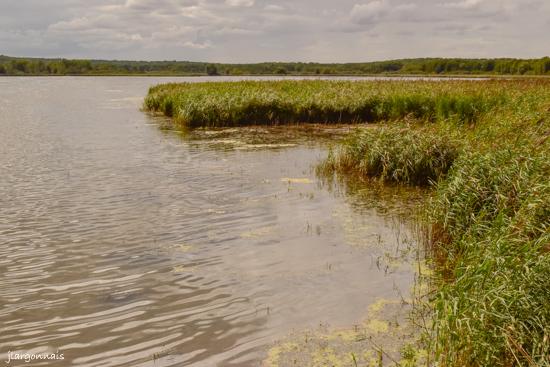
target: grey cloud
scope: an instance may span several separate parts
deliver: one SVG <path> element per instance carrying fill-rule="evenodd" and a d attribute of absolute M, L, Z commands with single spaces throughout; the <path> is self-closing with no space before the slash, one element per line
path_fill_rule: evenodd
<path fill-rule="evenodd" d="M 547 54 L 545 34 L 550 33 L 550 2 L 538 0 L 409 0 L 260 0 L 53 0 L 46 1 L 20 0 L 4 3 L 0 17 L 0 53 L 13 55 L 140 59 L 171 59 L 240 62 L 299 60 L 308 61 L 344 62 L 409 57 L 436 56 L 490 57 L 504 56 L 519 57 L 539 57 Z"/>
<path fill-rule="evenodd" d="M 352 9 L 350 15 L 351 20 L 355 23 L 360 24 L 368 24 L 374 22 L 376 22 L 387 15 L 391 8 L 389 3 L 383 0 L 377 0 L 362 4 L 355 4 Z"/>

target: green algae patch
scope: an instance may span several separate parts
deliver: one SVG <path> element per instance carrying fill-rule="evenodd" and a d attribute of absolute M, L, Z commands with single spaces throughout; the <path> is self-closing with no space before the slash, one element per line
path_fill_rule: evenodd
<path fill-rule="evenodd" d="M 266 367 L 283 367 L 292 366 L 315 367 L 330 367 L 385 366 L 394 365 L 400 361 L 413 361 L 420 363 L 425 361 L 425 354 L 419 352 L 404 354 L 407 346 L 413 345 L 416 333 L 415 328 L 407 319 L 411 306 L 399 300 L 379 299 L 370 306 L 365 321 L 351 328 L 343 329 L 335 329 L 325 326 L 321 326 L 317 329 L 294 334 L 276 344 L 269 350 L 267 358 L 262 365 Z"/>
<path fill-rule="evenodd" d="M 300 347 L 298 343 L 292 342 L 285 342 L 271 348 L 268 353 L 268 357 L 264 364 L 267 366 L 272 366 L 274 367 L 279 365 L 282 354 L 283 355 L 294 352 L 299 350 Z"/>
<path fill-rule="evenodd" d="M 389 330 L 389 326 L 387 322 L 382 320 L 371 319 L 373 320 L 369 320 L 365 325 L 365 328 L 369 330 L 370 332 L 375 333 L 387 333 Z"/>
<path fill-rule="evenodd" d="M 385 307 L 389 304 L 393 304 L 397 302 L 398 301 L 393 300 L 389 300 L 381 298 L 377 300 L 377 301 L 370 305 L 368 309 L 369 315 L 374 315 L 378 314 L 383 311 L 384 307 Z"/>
<path fill-rule="evenodd" d="M 191 273 L 195 272 L 196 271 L 196 267 L 195 266 L 181 265 L 177 265 L 173 267 L 172 268 L 172 272 L 176 274 Z"/>
<path fill-rule="evenodd" d="M 186 243 L 179 243 L 181 244 L 176 244 L 171 246 L 170 248 L 177 252 L 185 253 L 192 252 L 190 251 L 194 250 L 194 246 L 190 244 Z"/>
<path fill-rule="evenodd" d="M 286 178 L 281 178 L 281 182 L 287 183 L 290 184 L 312 184 L 313 182 L 311 179 L 307 178 L 288 178 L 284 177 Z"/>

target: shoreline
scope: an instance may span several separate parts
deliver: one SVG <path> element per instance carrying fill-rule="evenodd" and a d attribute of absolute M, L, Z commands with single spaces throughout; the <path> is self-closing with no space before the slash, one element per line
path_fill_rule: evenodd
<path fill-rule="evenodd" d="M 63 74 L 59 75 L 51 74 L 26 74 L 14 75 L 0 74 L 0 78 L 5 77 L 7 78 L 12 77 L 182 77 L 202 77 L 217 78 L 232 77 L 236 78 L 243 77 L 258 77 L 297 78 L 301 77 L 308 78 L 316 78 L 320 79 L 327 78 L 393 78 L 397 79 L 410 78 L 425 78 L 448 79 L 466 80 L 471 79 L 489 80 L 494 79 L 499 80 L 514 79 L 512 80 L 531 79 L 550 79 L 550 75 L 504 75 L 482 74 L 477 75 L 463 74 L 392 74 L 325 74 L 321 75 L 311 74 L 239 74 L 216 75 L 198 74 L 133 74 Z"/>

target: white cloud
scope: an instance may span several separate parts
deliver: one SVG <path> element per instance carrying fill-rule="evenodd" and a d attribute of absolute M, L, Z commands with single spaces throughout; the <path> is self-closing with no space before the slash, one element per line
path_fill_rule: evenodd
<path fill-rule="evenodd" d="M 49 30 L 60 31 L 80 31 L 95 28 L 107 29 L 108 28 L 118 28 L 119 26 L 117 17 L 111 14 L 102 14 L 95 17 L 79 17 L 71 19 L 66 21 L 62 21 L 52 24 L 48 28 Z"/>
<path fill-rule="evenodd" d="M 78 17 L 80 18 L 76 18 L 66 21 L 62 21 L 52 24 L 48 27 L 51 30 L 58 30 L 62 31 L 69 30 L 78 30 L 85 29 L 89 26 L 90 22 L 90 20 L 86 17 Z"/>
<path fill-rule="evenodd" d="M 238 7 L 250 7 L 254 5 L 255 4 L 255 0 L 226 0 L 225 3 L 231 6 Z"/>
<path fill-rule="evenodd" d="M 368 25 L 372 26 L 381 21 L 406 21 L 409 17 L 414 20 L 417 16 L 418 5 L 414 3 L 394 3 L 389 0 L 376 0 L 363 4 L 355 4 L 352 9 L 349 16 L 351 23 L 361 25 Z M 341 22 L 345 24 L 345 20 Z"/>
<path fill-rule="evenodd" d="M 441 6 L 449 8 L 462 9 L 473 9 L 479 7 L 483 2 L 483 0 L 462 0 L 464 1 L 446 3 L 442 3 Z"/>

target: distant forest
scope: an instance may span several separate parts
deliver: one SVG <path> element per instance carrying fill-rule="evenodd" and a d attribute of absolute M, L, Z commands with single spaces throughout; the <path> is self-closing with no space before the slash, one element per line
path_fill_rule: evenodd
<path fill-rule="evenodd" d="M 0 75 L 286 75 L 370 75 L 375 74 L 420 75 L 424 74 L 435 75 L 447 74 L 454 75 L 550 75 L 550 57 L 538 59 L 471 59 L 437 58 L 407 59 L 375 62 L 330 64 L 294 62 L 269 62 L 249 64 L 233 64 L 180 61 L 129 61 L 107 60 L 55 59 L 8 57 L 0 55 Z"/>

